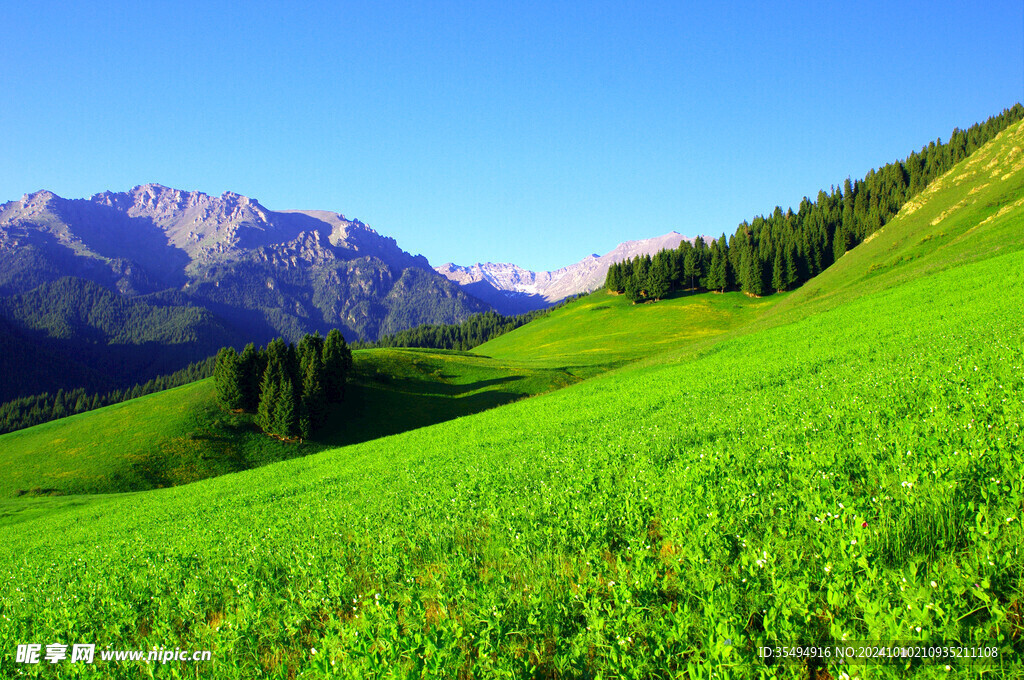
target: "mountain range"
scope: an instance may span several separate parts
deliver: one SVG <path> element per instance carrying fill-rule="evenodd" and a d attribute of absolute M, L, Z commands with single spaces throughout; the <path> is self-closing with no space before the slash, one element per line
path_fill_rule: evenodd
<path fill-rule="evenodd" d="M 393 239 L 381 235 L 358 220 L 323 211 L 270 211 L 251 198 L 228 192 L 218 197 L 149 184 L 121 193 L 104 192 L 88 199 L 68 200 L 44 190 L 0 206 L 0 295 L 19 294 L 66 275 L 92 281 L 131 297 L 154 296 L 149 302 L 205 307 L 256 341 L 279 335 L 294 339 L 303 333 L 340 327 L 349 339 L 370 338 L 424 322 L 451 323 L 489 308 L 434 272 L 425 258 L 404 252 Z"/>
<path fill-rule="evenodd" d="M 279 335 L 293 341 L 305 334 L 339 328 L 349 340 L 370 340 L 417 325 L 459 323 L 474 313 L 495 309 L 507 315 L 542 308 L 569 296 L 600 287 L 611 262 L 677 245 L 683 237 L 675 232 L 654 239 L 627 242 L 602 257 L 592 255 L 575 264 L 550 272 L 533 272 L 511 264 L 444 265 L 435 270 L 423 255 L 414 255 L 360 221 L 329 211 L 267 209 L 255 199 L 230 192 L 215 196 L 148 183 L 124 192 L 103 192 L 86 199 L 65 199 L 45 189 L 0 206 L 0 332 L 5 350 L 0 366 L 9 378 L 0 391 L 0 400 L 61 388 L 114 389 L 172 371 L 215 352 L 220 346 L 264 342 Z"/>
<path fill-rule="evenodd" d="M 336 213 L 317 211 L 270 211 L 254 199 L 229 192 L 217 197 L 150 184 L 119 193 L 104 192 L 87 199 L 66 199 L 44 190 L 0 206 L 0 334 L 5 352 L 0 353 L 0 368 L 7 377 L 0 388 L 0 400 L 73 386 L 102 391 L 124 387 L 172 371 L 216 352 L 220 346 L 266 341 L 279 335 L 294 341 L 306 333 L 340 328 L 349 340 L 370 339 L 423 323 L 454 323 L 491 308 L 433 271 L 425 257 L 412 255 L 361 222 Z"/>
<path fill-rule="evenodd" d="M 552 271 L 534 272 L 510 263 L 479 263 L 469 266 L 460 266 L 449 262 L 434 269 L 457 284 L 465 291 L 486 302 L 503 314 L 516 314 L 545 307 L 573 295 L 590 292 L 602 286 L 610 265 L 636 256 L 656 253 L 661 250 L 677 248 L 685 236 L 673 231 L 661 236 L 642 240 L 626 241 L 602 256 L 592 254 L 574 264 Z"/>

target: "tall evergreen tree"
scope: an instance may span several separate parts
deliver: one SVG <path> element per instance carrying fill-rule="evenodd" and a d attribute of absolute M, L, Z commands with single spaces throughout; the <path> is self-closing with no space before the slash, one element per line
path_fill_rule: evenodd
<path fill-rule="evenodd" d="M 257 424 L 265 433 L 275 433 L 277 424 L 277 410 L 280 398 L 282 374 L 279 365 L 275 363 L 268 363 L 261 382 L 259 403 L 257 411 Z"/>
<path fill-rule="evenodd" d="M 650 297 L 646 287 L 649 282 L 649 274 L 652 264 L 650 255 L 643 255 L 637 257 L 634 262 L 633 270 L 640 298 Z"/>
<path fill-rule="evenodd" d="M 242 407 L 245 411 L 253 412 L 258 408 L 260 380 L 265 369 L 259 352 L 252 343 L 248 343 L 243 349 L 239 359 L 239 367 L 243 377 L 241 382 L 242 390 Z"/>
<path fill-rule="evenodd" d="M 642 286 L 635 271 L 625 280 L 624 287 L 624 293 L 627 298 L 628 299 L 635 304 L 643 299 L 642 290 Z"/>
<path fill-rule="evenodd" d="M 684 263 L 683 276 L 684 280 L 688 285 L 690 290 L 694 290 L 701 276 L 699 265 L 699 256 L 695 248 L 691 247 L 684 252 Z"/>
<path fill-rule="evenodd" d="M 289 438 L 299 435 L 299 416 L 298 393 L 292 380 L 285 377 L 281 380 L 277 396 L 277 405 L 274 411 L 274 419 L 273 432 L 283 437 Z"/>
<path fill-rule="evenodd" d="M 296 349 L 299 361 L 299 372 L 304 375 L 308 363 L 314 360 L 322 362 L 324 342 L 323 337 L 318 333 L 305 335 L 300 341 Z"/>
<path fill-rule="evenodd" d="M 751 295 L 760 296 L 765 292 L 764 288 L 763 273 L 758 254 L 751 249 L 744 255 L 744 271 L 743 282 L 744 290 Z"/>
<path fill-rule="evenodd" d="M 702 285 L 708 273 L 710 258 L 709 248 L 707 243 L 703 237 L 697 236 L 694 242 L 694 262 L 692 271 L 691 288 L 695 289 Z"/>
<path fill-rule="evenodd" d="M 324 370 L 322 360 L 316 358 L 307 363 L 303 379 L 301 400 L 299 417 L 300 433 L 303 438 L 309 438 L 313 432 L 323 424 L 326 416 L 327 396 L 322 384 Z"/>
<path fill-rule="evenodd" d="M 244 408 L 244 376 L 238 353 L 231 347 L 223 347 L 217 354 L 214 372 L 214 382 L 218 399 L 225 408 L 232 410 Z"/>
<path fill-rule="evenodd" d="M 724 291 L 728 284 L 728 264 L 727 262 L 728 254 L 724 248 L 724 234 L 722 240 L 713 240 L 710 247 L 711 262 L 705 280 L 705 288 L 709 290 L 716 290 L 720 292 Z"/>
<path fill-rule="evenodd" d="M 344 398 L 345 390 L 345 382 L 353 362 L 352 355 L 343 337 L 338 329 L 332 329 L 328 334 L 324 342 L 323 355 L 324 370 L 323 385 L 329 401 L 340 402 Z"/>
<path fill-rule="evenodd" d="M 606 278 L 605 286 L 607 290 L 617 293 L 622 293 L 622 288 L 620 280 L 620 271 L 621 269 L 618 263 L 613 263 L 609 268 Z"/>
<path fill-rule="evenodd" d="M 648 273 L 648 280 L 645 287 L 649 298 L 656 300 L 662 299 L 669 293 L 670 287 L 670 274 L 668 262 L 659 253 L 659 257 L 654 258 Z"/>
<path fill-rule="evenodd" d="M 729 251 L 726 237 L 723 233 L 718 240 L 718 247 L 721 257 L 719 277 L 720 281 L 720 292 L 724 292 L 727 289 L 731 288 L 734 280 L 734 276 L 730 262 Z"/>
<path fill-rule="evenodd" d="M 784 291 L 786 287 L 785 276 L 786 276 L 785 267 L 785 261 L 781 249 L 776 251 L 775 255 L 772 262 L 772 288 L 776 291 Z"/>
<path fill-rule="evenodd" d="M 799 282 L 799 272 L 797 260 L 798 258 L 795 245 L 791 245 L 786 251 L 785 258 L 785 267 L 784 286 L 783 290 L 788 290 Z"/>

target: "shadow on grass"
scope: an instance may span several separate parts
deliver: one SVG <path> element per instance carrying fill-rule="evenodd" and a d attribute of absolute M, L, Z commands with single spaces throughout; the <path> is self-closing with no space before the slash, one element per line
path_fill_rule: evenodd
<path fill-rule="evenodd" d="M 362 385 L 372 389 L 385 389 L 412 395 L 439 396 L 445 398 L 463 395 L 495 385 L 500 385 L 524 379 L 524 375 L 514 375 L 476 381 L 464 384 L 454 384 L 443 381 L 458 377 L 451 374 L 431 374 L 437 381 L 403 377 L 396 377 L 386 373 L 363 375 Z"/>
<path fill-rule="evenodd" d="M 418 393 L 370 385 L 350 385 L 347 389 L 346 401 L 333 407 L 327 422 L 315 438 L 317 443 L 330 446 L 345 446 L 424 427 L 485 410 L 523 398 L 521 393 L 502 391 L 490 391 L 454 398 L 450 396 L 518 379 L 518 376 L 477 382 L 462 386 L 428 383 L 434 389 L 432 393 Z M 459 388 L 449 392 L 441 388 Z"/>

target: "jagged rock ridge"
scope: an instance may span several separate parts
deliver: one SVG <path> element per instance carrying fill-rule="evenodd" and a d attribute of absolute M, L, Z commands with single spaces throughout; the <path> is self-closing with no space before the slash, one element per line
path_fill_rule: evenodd
<path fill-rule="evenodd" d="M 87 199 L 65 199 L 44 190 L 0 206 L 0 294 L 11 295 L 69 275 L 100 283 L 129 296 L 147 295 L 166 300 L 183 293 L 189 303 L 211 310 L 257 340 L 280 334 L 293 339 L 305 332 L 340 327 L 349 338 L 372 338 L 420 323 L 452 323 L 488 307 L 434 272 L 426 258 L 403 251 L 393 239 L 381 235 L 362 222 L 326 211 L 271 211 L 252 198 L 227 191 L 218 197 L 148 183 L 126 192 L 104 192 Z"/>

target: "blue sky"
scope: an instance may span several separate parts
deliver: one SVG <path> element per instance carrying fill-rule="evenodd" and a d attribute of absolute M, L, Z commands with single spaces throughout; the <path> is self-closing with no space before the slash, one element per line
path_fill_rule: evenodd
<path fill-rule="evenodd" d="M 864 173 L 1024 99 L 1024 11 L 1020 2 L 961 3 L 740 3 L 396 2 L 150 4 L 6 3 L 0 54 L 0 202 L 43 188 L 70 198 L 152 182 L 215 194 L 230 190 L 256 198 L 270 209 L 327 209 L 360 219 L 432 262 L 510 261 L 532 269 L 552 269 L 610 249 L 622 241 L 667 233 L 731 233 L 739 222 Z"/>

